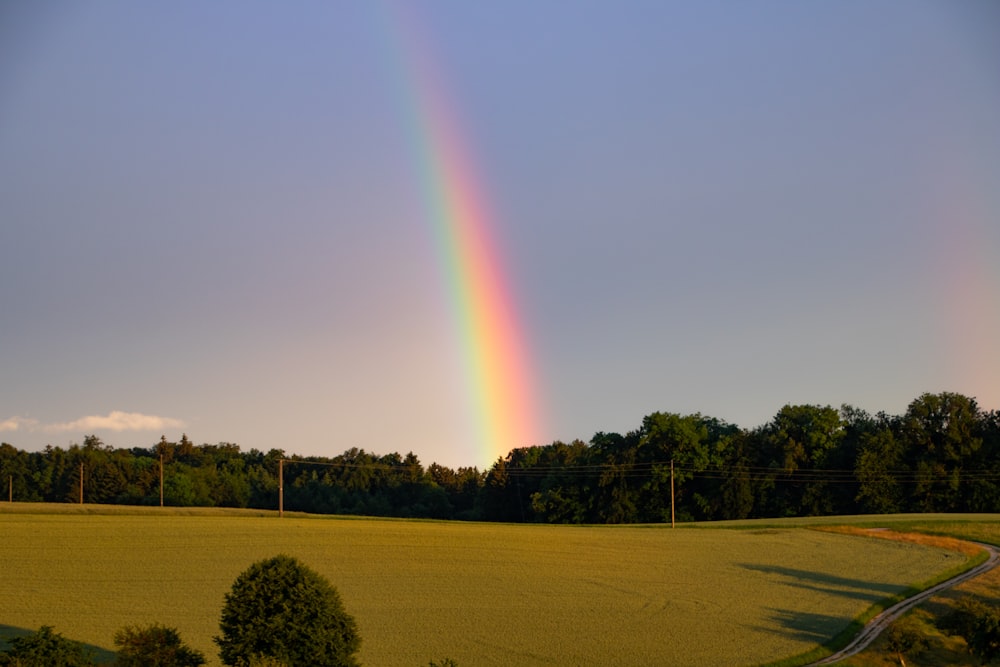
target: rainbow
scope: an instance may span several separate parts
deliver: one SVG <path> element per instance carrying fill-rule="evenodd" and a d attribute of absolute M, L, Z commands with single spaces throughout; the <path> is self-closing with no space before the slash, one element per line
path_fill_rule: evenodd
<path fill-rule="evenodd" d="M 995 215 L 991 206 L 988 181 L 982 176 L 991 172 L 988 164 L 977 162 L 977 152 L 969 148 L 977 144 L 979 138 L 957 131 L 952 135 L 937 136 L 930 144 L 926 177 L 935 186 L 927 188 L 926 200 L 938 224 L 931 226 L 930 242 L 935 256 L 934 274 L 940 276 L 936 310 L 941 315 L 936 319 L 949 383 L 959 392 L 976 398 L 980 408 L 987 410 L 1000 410 L 1000 385 L 996 382 L 1000 368 L 1000 351 L 995 342 L 1000 334 L 1000 268 L 992 258 L 996 256 Z"/>
<path fill-rule="evenodd" d="M 495 233 L 496 226 L 452 102 L 439 78 L 426 40 L 420 40 L 413 15 L 403 15 L 403 2 L 393 6 L 389 20 L 403 76 L 404 107 L 414 110 L 407 116 L 408 132 L 419 175 L 426 217 L 433 238 L 454 318 L 470 401 L 468 411 L 478 464 L 488 465 L 517 447 L 532 445 L 539 434 L 537 399 L 530 357 L 510 282 L 506 276 L 503 252 Z"/>

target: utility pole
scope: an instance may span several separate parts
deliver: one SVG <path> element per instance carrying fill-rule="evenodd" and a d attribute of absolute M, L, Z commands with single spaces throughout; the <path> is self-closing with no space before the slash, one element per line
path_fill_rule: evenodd
<path fill-rule="evenodd" d="M 80 467 L 80 472 L 79 477 L 80 477 L 79 500 L 79 504 L 83 505 L 84 501 L 84 465 L 81 460 Z"/>
<path fill-rule="evenodd" d="M 279 459 L 279 518 L 283 518 L 283 459 Z"/>
<path fill-rule="evenodd" d="M 162 450 L 159 457 L 159 475 L 160 507 L 164 507 L 164 478 L 163 457 Z"/>
<path fill-rule="evenodd" d="M 13 488 L 13 479 L 11 474 L 9 477 L 9 502 L 12 503 L 13 501 L 13 496 L 12 492 Z"/>
<path fill-rule="evenodd" d="M 671 527 L 675 529 L 675 498 L 674 475 L 674 461 L 675 460 L 671 459 L 671 474 L 670 478 L 671 486 Z"/>

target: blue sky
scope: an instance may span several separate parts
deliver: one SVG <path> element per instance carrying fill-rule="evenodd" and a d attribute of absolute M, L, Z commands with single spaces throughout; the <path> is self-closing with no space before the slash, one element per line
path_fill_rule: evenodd
<path fill-rule="evenodd" d="M 1000 53 L 1000 10 L 994 2 L 508 2 L 324 3 L 133 3 L 113 0 L 99 3 L 4 3 L 0 18 L 0 438 L 26 450 L 81 441 L 89 432 L 116 446 L 149 446 L 166 437 L 331 456 L 355 446 L 378 453 L 414 451 L 425 464 L 487 465 L 460 410 L 468 401 L 446 288 L 424 216 L 411 143 L 413 116 L 395 23 L 419 34 L 432 56 L 486 192 L 533 361 L 544 424 L 532 445 L 634 429 L 650 411 L 702 412 L 749 428 L 765 423 L 786 403 L 848 404 L 898 414 L 922 392 L 951 390 L 977 397 L 985 409 L 1000 409 Z"/>

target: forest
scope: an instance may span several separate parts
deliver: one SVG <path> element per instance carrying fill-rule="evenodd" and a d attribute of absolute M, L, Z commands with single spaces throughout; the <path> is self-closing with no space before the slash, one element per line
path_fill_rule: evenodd
<path fill-rule="evenodd" d="M 786 405 L 765 425 L 747 430 L 710 416 L 653 412 L 628 434 L 598 432 L 587 442 L 577 440 L 514 449 L 484 470 L 473 467 L 450 468 L 433 463 L 425 467 L 413 453 L 377 455 L 354 447 L 335 457 L 302 457 L 279 449 L 242 451 L 236 443 L 194 445 L 185 434 L 178 443 L 162 439 L 148 447 L 112 448 L 93 435 L 65 449 L 49 445 L 42 452 L 25 452 L 8 443 L 0 443 L 0 486 L 3 500 L 278 509 L 280 486 L 284 510 L 317 513 L 513 522 L 589 523 L 640 523 L 904 512 L 1000 512 L 1000 411 L 983 411 L 972 397 L 945 392 L 918 396 L 902 415 L 872 414 L 851 406 Z"/>

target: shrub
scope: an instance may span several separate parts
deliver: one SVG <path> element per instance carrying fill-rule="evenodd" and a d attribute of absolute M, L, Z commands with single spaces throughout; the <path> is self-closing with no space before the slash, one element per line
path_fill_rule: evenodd
<path fill-rule="evenodd" d="M 231 592 L 226 595 L 220 624 L 221 634 L 213 639 L 220 647 L 220 656 L 224 664 L 245 667 L 265 659 L 274 659 L 291 667 L 322 667 L 353 666 L 357 664 L 353 656 L 361 644 L 354 619 L 345 610 L 336 589 L 323 577 L 297 560 L 285 554 L 254 563 L 235 580 Z"/>
<path fill-rule="evenodd" d="M 888 649 L 896 655 L 900 665 L 906 665 L 904 655 L 911 654 L 918 654 L 926 648 L 927 640 L 922 629 L 917 621 L 911 616 L 907 616 L 893 623 L 886 632 L 887 644 Z"/>
<path fill-rule="evenodd" d="M 966 641 L 970 652 L 981 660 L 983 664 L 988 664 L 1000 657 L 1000 610 L 975 599 L 965 598 L 958 603 L 956 610 L 944 619 L 943 625 L 946 632 L 962 636 Z"/>
<path fill-rule="evenodd" d="M 116 664 L 120 667 L 198 667 L 205 664 L 205 659 L 202 653 L 184 645 L 176 629 L 153 624 L 147 627 L 128 626 L 115 633 L 114 642 L 118 649 L 118 656 Z"/>
<path fill-rule="evenodd" d="M 66 639 L 54 631 L 51 626 L 42 626 L 36 633 L 9 639 L 10 649 L 7 653 L 0 653 L 0 665 L 15 667 L 87 667 L 94 664 L 90 653 L 83 648 L 82 644 Z"/>

